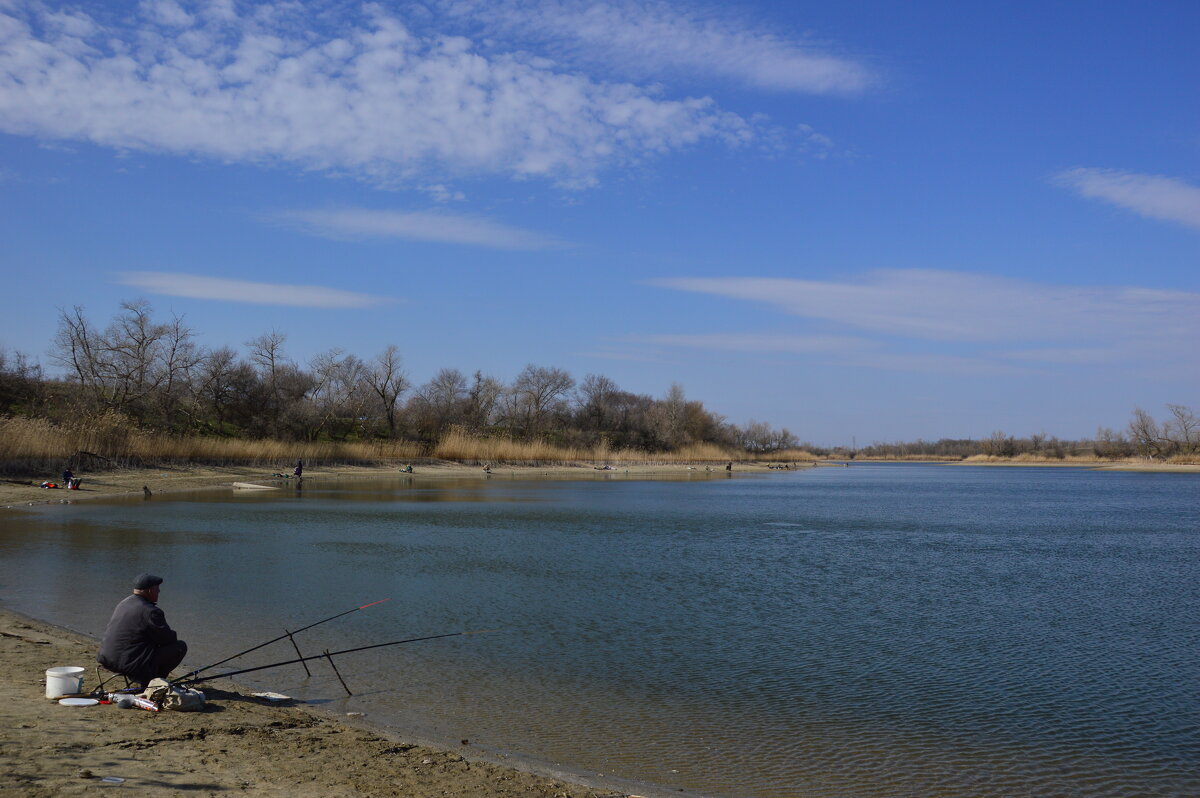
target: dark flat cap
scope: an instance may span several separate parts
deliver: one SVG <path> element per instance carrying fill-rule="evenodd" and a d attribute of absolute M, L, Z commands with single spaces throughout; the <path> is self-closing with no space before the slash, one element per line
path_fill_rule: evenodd
<path fill-rule="evenodd" d="M 159 576 L 147 573 L 142 573 L 135 578 L 134 583 L 134 589 L 139 590 L 145 590 L 163 583 L 163 578 Z"/>

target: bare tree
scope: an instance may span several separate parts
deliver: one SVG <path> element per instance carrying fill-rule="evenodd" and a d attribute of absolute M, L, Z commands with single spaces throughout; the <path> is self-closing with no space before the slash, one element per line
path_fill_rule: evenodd
<path fill-rule="evenodd" d="M 1096 439 L 1093 445 L 1093 450 L 1098 457 L 1107 458 L 1121 458 L 1130 456 L 1133 450 L 1129 441 L 1120 433 L 1106 427 L 1101 427 L 1097 430 Z"/>
<path fill-rule="evenodd" d="M 473 377 L 473 383 L 468 393 L 464 415 L 464 420 L 470 430 L 477 431 L 481 430 L 493 422 L 500 400 L 504 393 L 505 387 L 501 381 L 491 376 L 484 376 L 480 371 L 476 371 Z"/>
<path fill-rule="evenodd" d="M 367 382 L 371 390 L 379 400 L 387 425 L 390 437 L 395 437 L 397 425 L 396 417 L 399 399 L 409 388 L 407 376 L 402 369 L 398 346 L 392 344 L 376 357 L 366 375 Z"/>
<path fill-rule="evenodd" d="M 1132 419 L 1129 424 L 1129 433 L 1134 443 L 1142 453 L 1152 458 L 1162 456 L 1164 439 L 1160 425 L 1147 413 L 1140 408 L 1135 408 Z"/>
<path fill-rule="evenodd" d="M 1163 433 L 1170 441 L 1174 448 L 1184 454 L 1194 454 L 1200 446 L 1200 420 L 1189 407 L 1176 404 L 1167 404 L 1168 409 L 1173 417 L 1164 426 Z"/>
<path fill-rule="evenodd" d="M 317 413 L 317 422 L 306 432 L 311 439 L 327 431 L 331 437 L 345 438 L 351 429 L 361 427 L 364 418 L 363 407 L 368 397 L 367 380 L 368 369 L 361 359 L 338 348 L 334 348 L 314 357 L 310 365 L 314 383 L 309 392 L 309 398 Z"/>
<path fill-rule="evenodd" d="M 574 386 L 574 381 L 567 371 L 556 368 L 539 367 L 529 364 L 515 379 L 512 388 L 512 396 L 516 415 L 522 428 L 527 435 L 534 436 L 542 432 L 550 415 L 554 412 L 564 408 L 566 395 Z"/>
<path fill-rule="evenodd" d="M 217 431 L 223 433 L 223 427 L 226 422 L 230 421 L 234 405 L 239 392 L 239 368 L 243 384 L 248 371 L 252 382 L 257 384 L 257 379 L 248 364 L 240 363 L 236 353 L 231 347 L 223 347 L 207 353 L 198 365 L 193 386 L 193 399 L 210 414 L 215 417 Z"/>
<path fill-rule="evenodd" d="M 173 428 L 176 424 L 175 417 L 183 400 L 190 389 L 193 372 L 202 361 L 204 356 L 203 350 L 194 343 L 192 330 L 184 325 L 181 317 L 174 317 L 170 323 L 166 324 L 161 346 L 161 362 L 164 375 L 158 395 L 161 415 L 166 426 Z"/>
<path fill-rule="evenodd" d="M 997 430 L 987 439 L 982 442 L 982 447 L 985 454 L 998 457 L 1013 457 L 1016 453 L 1016 441 L 1014 437 L 1005 433 L 1001 430 Z"/>
<path fill-rule="evenodd" d="M 678 383 L 672 383 L 665 398 L 659 404 L 660 438 L 668 449 L 676 448 L 685 443 L 684 436 L 684 428 L 687 418 L 687 402 L 683 387 Z"/>
<path fill-rule="evenodd" d="M 107 398 L 101 373 L 99 336 L 84 315 L 82 306 L 75 306 L 70 312 L 60 309 L 59 322 L 55 338 L 55 347 L 50 353 L 51 360 L 69 369 L 82 388 L 89 394 L 97 405 L 107 404 Z"/>
<path fill-rule="evenodd" d="M 272 432 L 278 432 L 280 416 L 283 410 L 282 385 L 281 375 L 291 363 L 283 352 L 283 345 L 286 340 L 286 335 L 273 330 L 246 342 L 249 349 L 251 362 L 255 364 L 266 387 L 271 400 L 267 409 L 270 420 L 270 428 Z"/>
<path fill-rule="evenodd" d="M 771 443 L 772 451 L 782 451 L 788 449 L 794 448 L 799 445 L 798 439 L 791 431 L 786 428 L 781 428 L 773 433 Z"/>
<path fill-rule="evenodd" d="M 443 368 L 427 383 L 418 388 L 409 405 L 419 428 L 428 440 L 437 440 L 446 428 L 461 421 L 463 417 L 468 396 L 468 387 L 466 377 L 457 369 Z"/>
<path fill-rule="evenodd" d="M 83 314 L 83 308 L 77 305 L 71 312 L 61 311 L 52 359 L 69 368 L 96 406 L 119 410 L 144 421 L 154 398 L 170 394 L 173 398 L 163 403 L 165 408 L 175 401 L 176 385 L 184 379 L 199 357 L 190 331 L 178 317 L 170 324 L 154 323 L 151 306 L 144 300 L 122 302 L 122 311 L 103 332 L 96 331 Z"/>
<path fill-rule="evenodd" d="M 766 452 L 772 447 L 772 432 L 769 424 L 751 419 L 744 428 L 739 429 L 738 442 L 741 447 L 747 451 L 756 452 Z"/>

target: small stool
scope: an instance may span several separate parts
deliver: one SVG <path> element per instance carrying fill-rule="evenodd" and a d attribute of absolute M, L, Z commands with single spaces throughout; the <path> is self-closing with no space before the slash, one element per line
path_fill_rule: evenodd
<path fill-rule="evenodd" d="M 130 680 L 126 675 L 109 671 L 98 664 L 96 665 L 97 681 L 98 683 L 93 692 L 100 692 L 104 685 L 109 681 L 119 676 L 124 680 L 126 689 L 133 686 Z M 101 678 L 104 673 L 110 674 L 107 677 Z"/>

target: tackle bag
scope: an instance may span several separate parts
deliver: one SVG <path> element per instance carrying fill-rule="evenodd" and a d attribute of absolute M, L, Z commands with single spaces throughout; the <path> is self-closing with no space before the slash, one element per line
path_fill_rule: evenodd
<path fill-rule="evenodd" d="M 149 682 L 142 696 L 152 701 L 164 709 L 176 711 L 198 711 L 204 708 L 205 701 L 204 692 L 191 688 L 185 688 L 173 685 L 160 678 L 155 678 Z"/>

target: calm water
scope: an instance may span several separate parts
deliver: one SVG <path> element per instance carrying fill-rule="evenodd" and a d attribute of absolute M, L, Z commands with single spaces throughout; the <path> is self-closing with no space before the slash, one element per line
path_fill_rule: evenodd
<path fill-rule="evenodd" d="M 13 609 L 97 634 L 135 572 L 149 569 L 166 577 L 160 604 L 191 646 L 188 665 L 199 666 L 333 613 L 386 597 L 391 601 L 299 635 L 305 654 L 450 631 L 496 628 L 495 632 L 346 655 L 338 663 L 356 697 L 347 699 L 326 665 L 315 664 L 311 680 L 295 665 L 243 680 L 434 738 L 516 753 L 584 772 L 721 796 L 1197 796 L 1200 785 L 1200 477 L 1039 469 L 858 465 L 735 479 L 544 481 L 307 481 L 302 492 L 188 494 L 176 499 L 46 507 L 0 516 L 0 600 Z M 244 668 L 295 656 L 285 642 L 237 661 Z"/>

